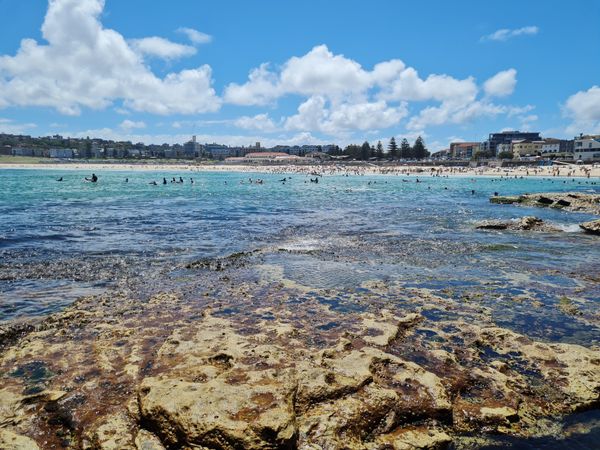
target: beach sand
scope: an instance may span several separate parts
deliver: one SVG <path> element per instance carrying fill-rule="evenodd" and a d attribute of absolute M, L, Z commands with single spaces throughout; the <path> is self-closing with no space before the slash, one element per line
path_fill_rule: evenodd
<path fill-rule="evenodd" d="M 284 165 L 246 165 L 208 164 L 204 165 L 179 163 L 169 164 L 161 164 L 143 163 L 139 164 L 121 163 L 40 163 L 36 164 L 14 163 L 1 163 L 0 169 L 66 170 L 89 171 L 107 170 L 124 171 L 159 171 L 218 172 L 279 173 L 334 175 L 417 175 L 459 176 L 474 177 L 478 176 L 493 177 L 551 177 L 555 176 L 566 177 L 600 178 L 600 164 L 588 165 L 579 165 L 571 164 L 537 167 L 459 167 L 392 165 L 381 166 L 367 163 L 359 165 L 340 164 Z"/>

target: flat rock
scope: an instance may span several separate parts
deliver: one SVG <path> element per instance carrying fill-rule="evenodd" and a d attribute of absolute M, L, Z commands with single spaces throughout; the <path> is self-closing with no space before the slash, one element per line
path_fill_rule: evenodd
<path fill-rule="evenodd" d="M 578 226 L 582 229 L 587 233 L 593 234 L 600 235 L 600 219 L 596 220 L 595 220 L 582 223 Z"/>
<path fill-rule="evenodd" d="M 526 216 L 518 219 L 506 221 L 498 220 L 489 220 L 478 223 L 475 227 L 476 229 L 499 230 L 524 231 L 555 232 L 562 230 L 546 223 L 541 219 L 534 216 Z"/>
<path fill-rule="evenodd" d="M 0 429 L 0 447 L 4 450 L 39 450 L 40 448 L 35 441 L 30 438 L 16 433 L 8 429 Z"/>
<path fill-rule="evenodd" d="M 562 209 L 569 211 L 587 212 L 587 213 L 600 215 L 600 194 L 596 194 L 575 192 L 559 192 L 557 193 L 545 193 L 525 194 L 518 196 L 494 196 L 490 198 L 490 203 L 503 204 L 519 204 L 527 206 L 538 206 Z"/>

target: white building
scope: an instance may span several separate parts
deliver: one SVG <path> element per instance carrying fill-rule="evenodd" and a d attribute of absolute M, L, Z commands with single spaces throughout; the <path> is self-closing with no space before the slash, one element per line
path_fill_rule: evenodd
<path fill-rule="evenodd" d="M 584 161 L 600 161 L 600 135 L 587 136 L 582 135 L 581 134 L 579 138 L 575 138 L 574 143 L 574 159 Z"/>

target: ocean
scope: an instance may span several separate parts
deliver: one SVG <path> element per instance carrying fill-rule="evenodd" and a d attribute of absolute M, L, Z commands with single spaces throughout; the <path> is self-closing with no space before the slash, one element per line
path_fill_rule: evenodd
<path fill-rule="evenodd" d="M 35 336 L 43 343 L 29 353 L 26 339 L 21 346 L 25 356 L 16 362 L 4 354 L 4 381 L 30 396 L 52 386 L 70 385 L 61 414 L 74 417 L 71 422 L 57 422 L 51 407 L 48 420 L 38 421 L 34 432 L 58 446 L 75 443 L 99 410 L 124 404 L 140 379 L 129 376 L 127 359 L 113 355 L 136 351 L 141 377 L 163 373 L 157 349 L 196 329 L 209 309 L 211 317 L 229 320 L 243 337 L 261 336 L 267 323 L 285 323 L 295 340 L 315 352 L 334 347 L 342 337 L 352 336 L 363 318 L 417 314 L 420 321 L 403 339 L 397 339 L 385 350 L 442 377 L 459 411 L 463 396 L 469 402 L 513 402 L 481 377 L 473 379 L 470 373 L 502 367 L 525 386 L 518 391 L 531 405 L 542 397 L 555 407 L 567 401 L 548 386 L 534 357 L 495 342 L 481 343 L 485 336 L 506 336 L 525 342 L 577 344 L 587 348 L 600 345 L 600 240 L 581 231 L 578 224 L 596 217 L 587 214 L 548 208 L 490 204 L 490 196 L 554 191 L 600 192 L 598 180 L 579 179 L 432 177 L 427 175 L 369 176 L 323 176 L 314 184 L 314 175 L 220 172 L 97 171 L 98 183 L 84 181 L 92 173 L 67 170 L 0 170 L 0 329 L 6 344 L 37 329 L 26 324 L 42 324 Z M 484 444 L 468 433 L 457 433 L 456 448 L 592 448 L 600 435 L 598 409 L 534 424 L 538 438 L 488 435 Z M 556 232 L 475 230 L 477 222 L 492 219 L 512 220 L 531 214 L 560 229 Z M 75 314 L 62 319 L 60 313 L 75 304 Z M 440 353 L 452 356 L 454 363 L 437 359 Z"/>

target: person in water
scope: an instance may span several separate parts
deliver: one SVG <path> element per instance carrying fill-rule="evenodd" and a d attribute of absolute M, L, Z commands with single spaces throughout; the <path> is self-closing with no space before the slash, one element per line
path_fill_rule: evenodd
<path fill-rule="evenodd" d="M 163 177 L 163 185 L 166 185 L 167 183 L 167 181 L 165 177 Z"/>
<path fill-rule="evenodd" d="M 62 182 L 63 181 L 63 177 L 60 177 L 60 178 L 55 181 Z"/>
<path fill-rule="evenodd" d="M 156 181 L 153 181 L 148 184 L 153 185 L 155 185 L 156 187 L 157 183 Z"/>
<path fill-rule="evenodd" d="M 89 180 L 86 176 L 85 180 L 91 182 L 96 183 L 98 181 L 98 177 L 93 173 L 91 178 Z"/>

